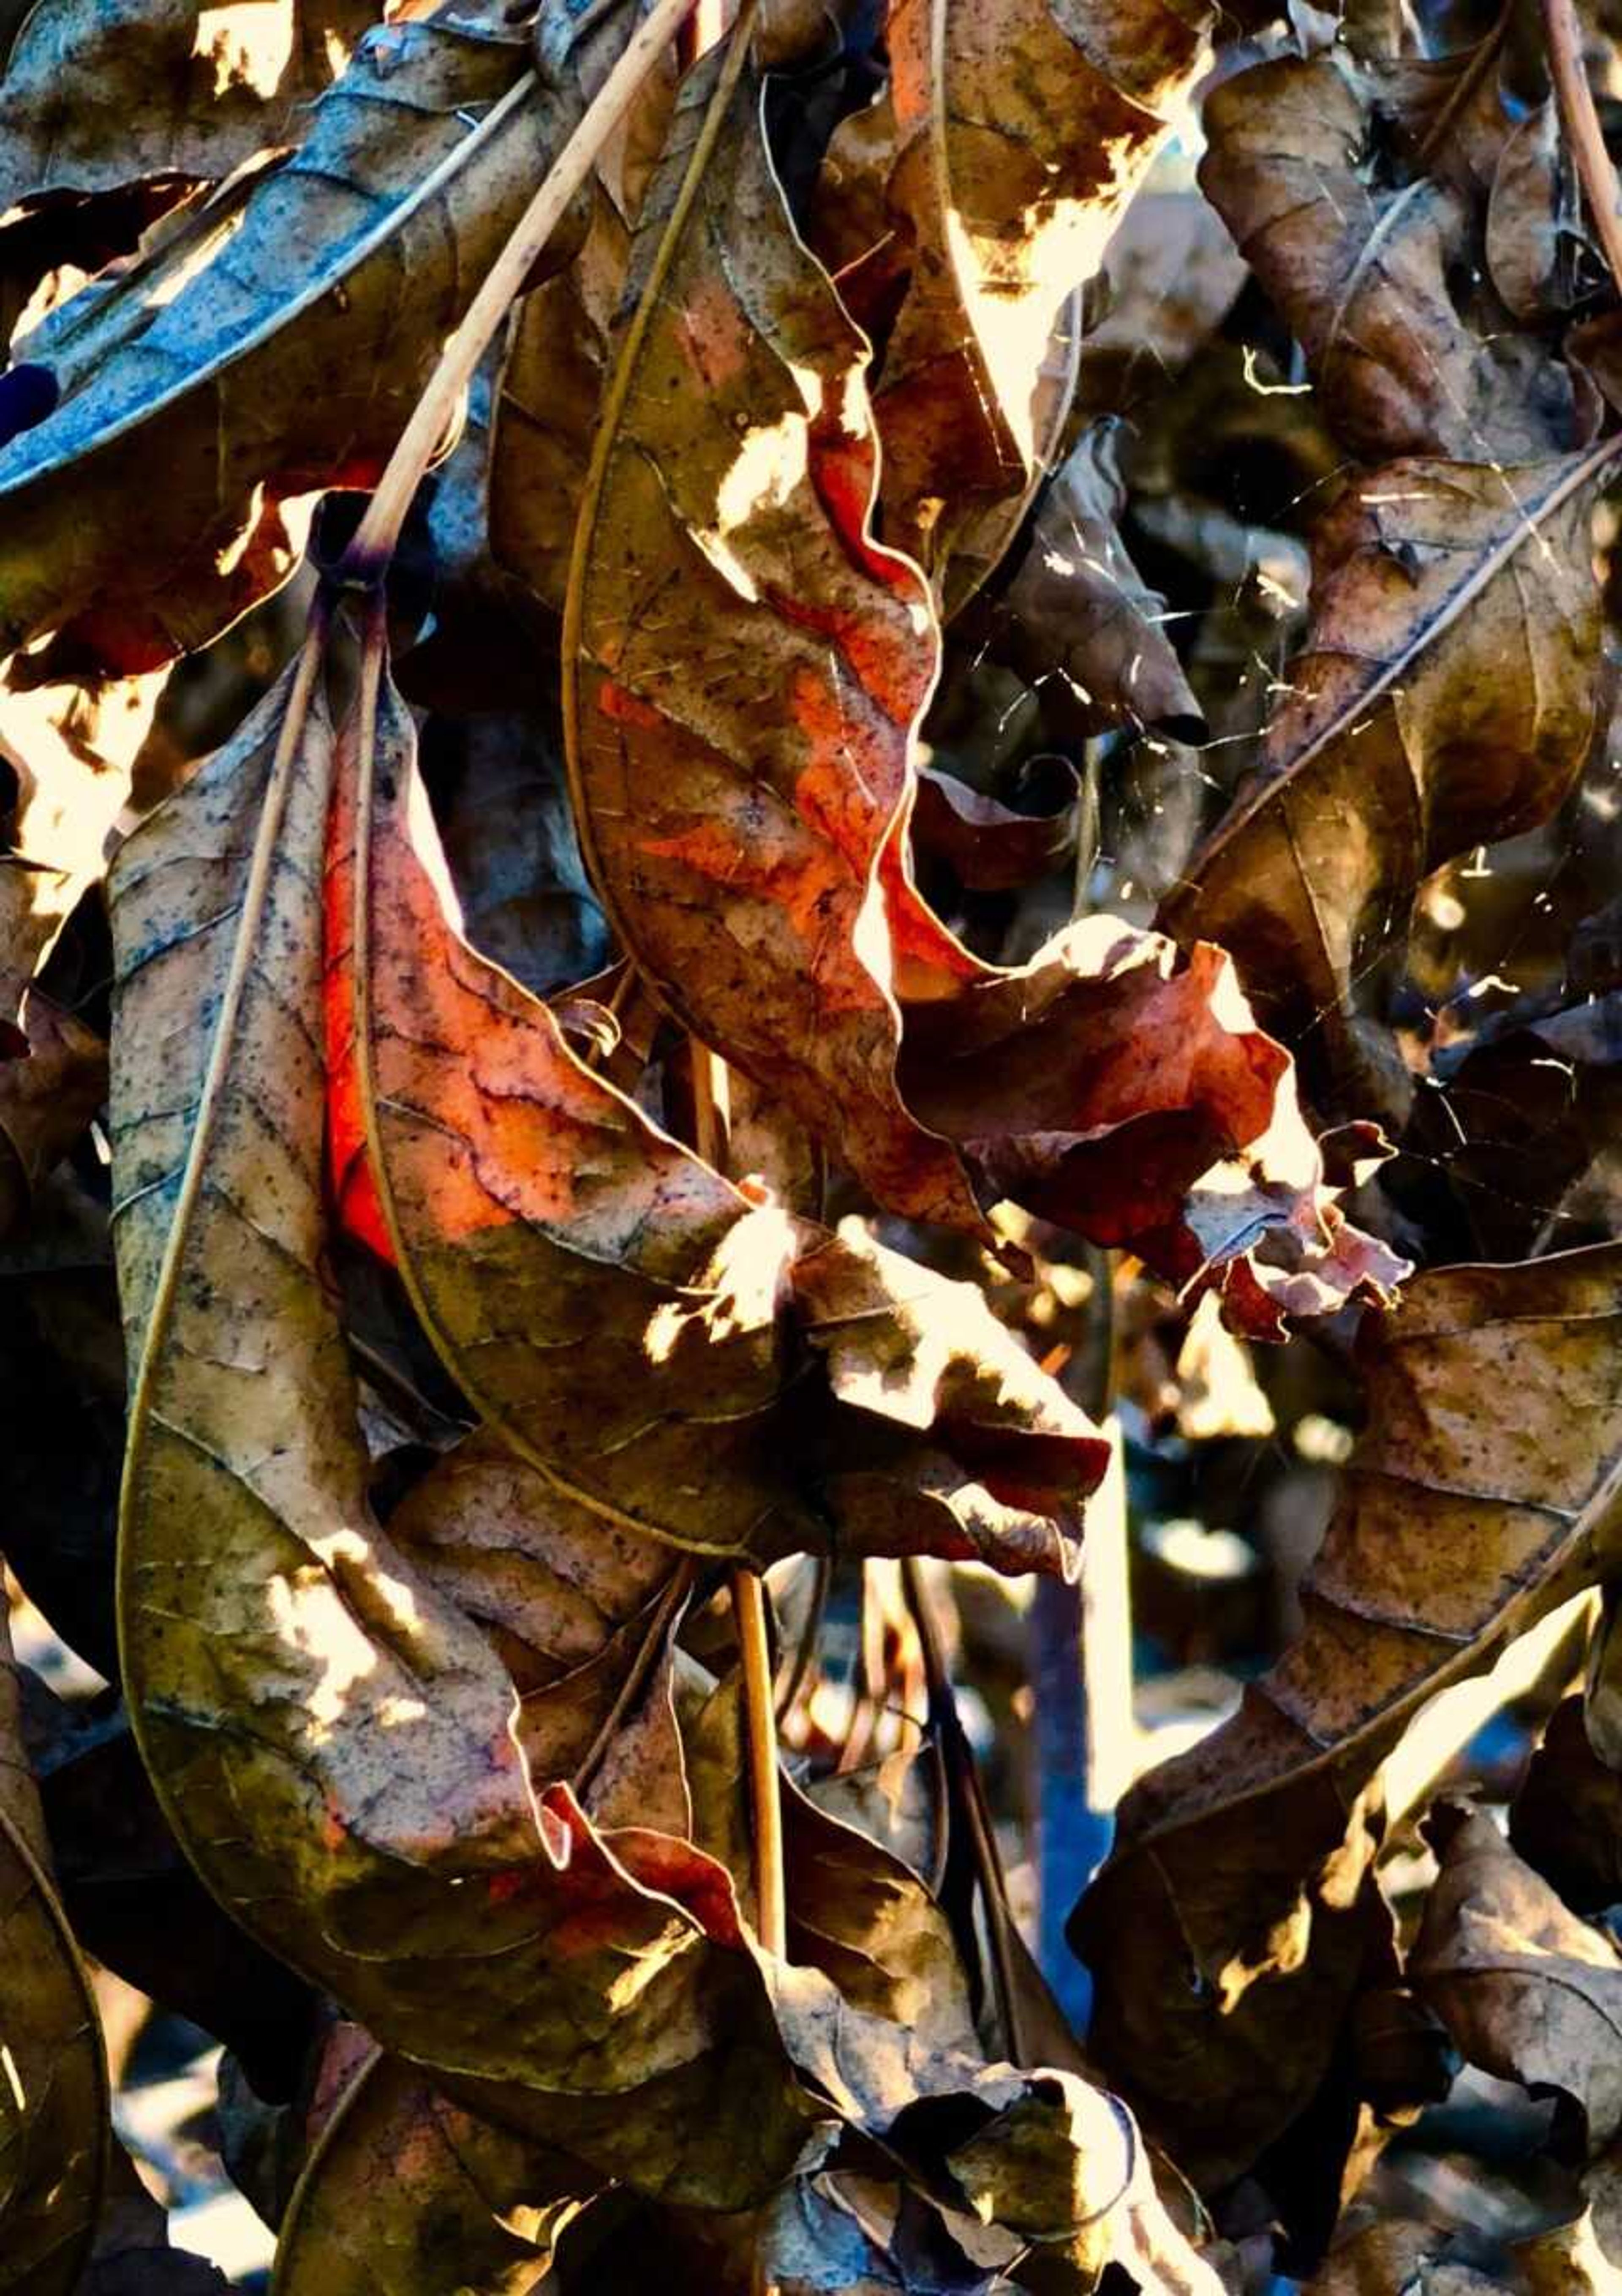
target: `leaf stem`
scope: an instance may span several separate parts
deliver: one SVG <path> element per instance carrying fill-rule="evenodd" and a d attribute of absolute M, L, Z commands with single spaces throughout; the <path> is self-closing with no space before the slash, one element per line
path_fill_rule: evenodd
<path fill-rule="evenodd" d="M 786 1958 L 786 1903 L 782 1834 L 770 1659 L 762 1582 L 755 1572 L 739 1567 L 732 1573 L 732 1594 L 741 1659 L 750 1775 L 758 1936 L 765 1949 L 780 1958 Z"/>
<path fill-rule="evenodd" d="M 749 1762 L 758 1935 L 766 1949 L 780 1958 L 786 1957 L 786 1900 L 774 1684 L 762 1585 L 757 1573 L 741 1565 L 731 1571 L 730 1585 L 741 1662 Z M 694 1144 L 700 1155 L 717 1170 L 725 1172 L 729 1100 L 727 1065 L 705 1042 L 690 1032 L 688 1043 L 692 1084 Z"/>
<path fill-rule="evenodd" d="M 750 1777 L 750 1807 L 758 1933 L 764 1948 L 780 1958 L 786 1957 L 786 1899 L 774 1685 L 762 1584 L 757 1573 L 741 1565 L 731 1571 L 730 1585 L 741 1662 Z M 692 1096 L 694 1144 L 700 1155 L 717 1171 L 725 1171 L 729 1095 L 727 1065 L 698 1036 L 688 1035 Z"/>
<path fill-rule="evenodd" d="M 665 1646 L 675 1621 L 691 1590 L 696 1570 L 692 1556 L 682 1556 L 651 1606 L 637 1652 L 571 1781 L 576 1796 L 584 1804 L 610 1745 L 635 1700 L 641 1695 Z"/>
<path fill-rule="evenodd" d="M 1622 197 L 1616 171 L 1606 148 L 1583 56 L 1582 31 L 1574 0 L 1541 0 L 1550 70 L 1572 157 L 1615 283 L 1622 291 Z"/>
<path fill-rule="evenodd" d="M 394 551 L 409 505 L 453 418 L 458 402 L 509 308 L 653 66 L 698 0 L 655 0 L 537 191 L 445 348 L 436 370 L 397 442 L 338 570 L 340 580 L 365 586 L 376 579 Z"/>
<path fill-rule="evenodd" d="M 726 1169 L 730 1129 L 730 1084 L 726 1064 L 701 1039 L 690 1032 L 688 1039 L 693 1117 L 693 1144 L 701 1160 L 724 1175 Z"/>
<path fill-rule="evenodd" d="M 930 1591 L 917 1557 L 908 1555 L 899 1563 L 903 1589 L 916 1626 L 924 1662 L 931 1721 L 955 1813 L 964 1823 L 984 1919 L 996 2011 L 1011 2059 L 1019 2065 L 1035 2062 L 1020 2012 L 1015 1972 L 1014 1923 L 993 1821 L 975 1758 L 960 1718 L 939 1626 Z"/>

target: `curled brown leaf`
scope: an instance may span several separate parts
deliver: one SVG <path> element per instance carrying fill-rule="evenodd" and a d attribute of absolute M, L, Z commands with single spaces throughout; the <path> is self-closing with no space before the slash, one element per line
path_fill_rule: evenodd
<path fill-rule="evenodd" d="M 1302 1633 L 1219 1731 L 1137 1785 L 1123 1807 L 1117 1850 L 1073 1918 L 1073 1934 L 1098 1986 L 1093 2041 L 1100 2058 L 1197 2180 L 1220 2182 L 1247 2168 L 1305 2108 L 1326 2075 L 1351 1997 L 1389 1952 L 1390 1929 L 1372 1882 L 1380 1767 L 1431 1693 L 1488 1665 L 1508 1640 L 1606 1569 L 1622 1489 L 1622 1401 L 1615 1349 L 1622 1255 L 1612 1246 L 1514 1267 L 1446 1269 L 1414 1280 L 1400 1306 L 1364 1336 L 1369 1429 L 1345 1473 L 1335 1514 L 1303 1592 Z"/>

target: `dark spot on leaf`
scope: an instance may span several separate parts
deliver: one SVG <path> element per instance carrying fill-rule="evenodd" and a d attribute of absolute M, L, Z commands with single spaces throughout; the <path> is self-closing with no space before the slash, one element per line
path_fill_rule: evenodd
<path fill-rule="evenodd" d="M 60 386 L 53 370 L 44 365 L 25 363 L 8 369 L 0 378 L 0 446 L 7 443 L 20 433 L 38 424 L 53 412 L 60 398 Z"/>

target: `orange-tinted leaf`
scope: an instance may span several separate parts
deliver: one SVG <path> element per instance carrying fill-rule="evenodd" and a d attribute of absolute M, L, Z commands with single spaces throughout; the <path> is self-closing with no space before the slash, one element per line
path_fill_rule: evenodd
<path fill-rule="evenodd" d="M 767 2034 L 723 1874 L 687 1845 L 656 1833 L 620 1833 L 610 1853 L 566 1786 L 530 1779 L 521 1749 L 513 1681 L 485 1633 L 416 1571 L 372 1521 L 342 1335 L 323 1280 L 322 1093 L 320 871 L 333 751 L 307 651 L 293 679 L 121 849 L 113 884 L 119 975 L 115 1069 L 116 1231 L 135 1379 L 120 1541 L 125 1682 L 148 1767 L 176 1833 L 227 1907 L 396 2049 L 513 2090 L 619 2088 L 702 2062 L 721 2032 Z M 765 2149 L 793 2145 L 794 2112 L 784 2090 L 755 2097 Z"/>
<path fill-rule="evenodd" d="M 909 800 L 911 730 L 933 684 L 937 657 L 927 592 L 915 570 L 868 538 L 877 453 L 862 376 L 866 348 L 821 269 L 793 235 L 765 147 L 758 86 L 737 44 L 684 90 L 664 171 L 650 193 L 632 269 L 642 299 L 615 370 L 579 529 L 565 633 L 566 717 L 583 843 L 627 947 L 672 1009 L 794 1107 L 886 1203 L 973 1228 L 979 1215 L 958 1158 L 906 1113 L 894 1085 L 899 1022 L 876 868 Z"/>
<path fill-rule="evenodd" d="M 874 403 L 883 447 L 885 535 L 943 575 L 964 522 L 1003 499 L 1024 496 L 1037 474 L 1038 383 L 1054 323 L 1068 295 L 1096 271 L 1116 218 L 1152 157 L 1202 63 L 1208 19 L 1201 9 L 1145 0 L 1080 12 L 1037 0 L 894 0 L 887 18 L 897 159 L 889 188 L 891 227 L 911 242 L 908 288 L 886 349 Z"/>
<path fill-rule="evenodd" d="M 986 976 L 951 996 L 910 1011 L 900 1074 L 909 1101 L 933 1128 L 960 1144 L 987 1194 L 1008 1196 L 1103 1243 L 1127 1246 L 1184 1287 L 1220 1292 L 1229 1320 L 1258 1338 L 1280 1338 L 1284 1316 L 1330 1313 L 1349 1295 L 1388 1292 L 1407 1264 L 1345 1222 L 1298 1108 L 1289 1054 L 1255 1025 L 1227 956 L 1208 942 L 1193 946 L 1184 964 L 1162 937 L 1097 916 L 1068 929 L 1020 970 Z"/>
<path fill-rule="evenodd" d="M 1004 1570 L 1064 1569 L 1080 1502 L 1102 1472 L 1103 1453 L 1086 1420 L 994 1319 L 980 1296 L 899 1258 L 840 1241 L 731 1185 L 574 1055 L 553 1013 L 468 947 L 457 931 L 415 766 L 410 720 L 385 683 L 371 733 L 351 725 L 329 858 L 327 990 L 333 1188 L 348 1227 L 400 1265 L 429 1333 L 472 1402 L 511 1446 L 609 1518 L 692 1548 L 760 1556 L 828 1543 L 831 1517 L 849 1552 L 971 1554 Z M 831 1350 L 833 1398 L 849 1406 L 832 1421 L 806 1342 Z M 353 867 L 357 832 L 368 858 L 363 880 Z"/>
<path fill-rule="evenodd" d="M 1288 1062 L 1255 1028 L 1229 974 L 1208 955 L 1164 991 L 1165 1017 L 1189 1036 L 1144 1038 L 1142 985 L 1160 988 L 1174 966 L 1166 944 L 1102 925 L 1012 974 L 983 966 L 947 934 L 907 880 L 900 840 L 913 777 L 913 728 L 933 675 L 937 644 L 923 589 L 907 563 L 865 541 L 876 444 L 860 381 L 861 341 L 789 225 L 763 144 L 757 94 L 734 46 L 701 120 L 690 90 L 634 268 L 643 296 L 617 369 L 580 529 L 565 636 L 571 764 L 586 848 L 628 950 L 678 1016 L 802 1115 L 887 1210 L 976 1227 L 976 1199 L 1071 1160 L 1112 1126 L 1121 1139 L 1089 1160 L 1132 1177 L 1130 1201 L 1076 1185 L 1061 1216 L 1167 1265 L 1180 1283 L 1216 1272 L 1247 1327 L 1276 1334 L 1281 1312 L 1317 1312 L 1394 1275 L 1397 1264 L 1335 1223 L 1315 1151 L 1282 1084 Z M 1279 1230 L 1297 1286 L 1236 1265 L 1269 1230 Z M 979 1057 L 943 1082 L 937 1070 L 972 1044 Z M 1213 1091 L 1216 1070 L 1247 1072 L 1243 1089 Z M 1180 1195 L 1208 1171 L 1208 1201 Z"/>

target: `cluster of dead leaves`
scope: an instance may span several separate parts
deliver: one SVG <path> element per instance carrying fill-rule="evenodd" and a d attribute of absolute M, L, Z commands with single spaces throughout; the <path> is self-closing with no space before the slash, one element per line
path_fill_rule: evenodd
<path fill-rule="evenodd" d="M 256 2196 L 280 2222 L 278 2296 L 647 2285 L 810 2291 L 1242 2290 L 1257 2268 L 1255 2194 L 1306 2259 L 1446 2051 L 1560 2099 L 1579 2205 L 1508 2261 L 1457 2250 L 1456 2231 L 1348 2214 L 1320 2287 L 1384 2296 L 1436 2266 L 1557 2296 L 1617 2245 L 1618 1955 L 1475 1815 L 1445 1808 L 1419 1933 L 1400 1937 L 1380 1886 L 1385 1779 L 1417 1715 L 1569 1599 L 1613 1578 L 1622 1433 L 1618 1247 L 1405 1275 L 1435 1251 L 1408 1168 L 1449 1061 L 1504 1061 L 1498 1041 L 1416 1046 L 1394 989 L 1414 900 L 1449 863 L 1555 817 L 1610 725 L 1593 514 L 1617 457 L 1613 333 L 1550 111 L 1527 109 L 1511 18 L 1440 58 L 1300 17 L 1227 45 L 1192 0 L 894 0 L 887 13 L 750 0 L 723 22 L 620 0 L 402 8 L 47 0 L 0 28 L 0 264 L 12 363 L 0 381 L 0 730 L 9 790 L 0 874 L 0 1340 L 21 1464 L 0 1466 L 10 1565 L 121 1698 L 87 1736 L 46 1711 L 0 1713 L 0 2289 L 107 2296 L 208 2285 L 129 2193 L 75 1933 L 223 2034 L 245 2063 L 277 2052 L 236 2000 L 245 1980 L 292 1988 L 275 2164 Z M 1288 1650 L 1221 1731 L 1139 1785 L 1073 1933 L 1096 1988 L 1089 2062 L 1017 1940 L 920 1562 L 1071 1579 L 1110 1449 L 1062 1347 L 1038 1357 L 992 1295 L 1069 1238 L 1119 1251 L 1248 1340 L 1356 1321 L 1369 1420 Z M 1132 754 L 1187 785 L 1218 694 L 1128 554 L 1117 422 L 1141 355 L 1171 377 L 1244 289 L 1305 369 L 1325 445 L 1306 624 L 1232 800 L 1149 920 L 1093 907 L 1102 769 Z M 893 1623 L 931 1711 L 886 1768 L 778 1774 L 788 1931 L 774 1949 L 735 1578 L 799 1556 L 905 1591 Z M 1550 1734 L 1517 1839 L 1568 1892 L 1562 1796 L 1611 1821 L 1618 1734 L 1602 1652 L 1582 1740 Z M 552 168 L 592 160 L 453 409 L 433 378 Z M 421 406 L 444 418 L 389 566 L 347 545 L 344 496 L 377 488 Z M 991 657 L 1066 746 L 1002 775 L 954 730 Z M 143 1830 L 134 1907 L 85 1887 L 75 1816 L 117 1775 Z M 1206 83 L 1201 193 L 1134 194 Z M 177 1980 L 152 1938 L 154 1874 L 209 1949 Z M 1162 536 L 1222 575 L 1234 522 L 1184 504 Z M 197 656 L 250 702 L 240 723 L 187 727 Z M 1378 1118 L 1406 1149 L 1362 1227 L 1341 1207 L 1385 1155 Z M 1167 251 L 1183 233 L 1191 317 L 1167 321 Z M 1522 1015 L 1514 1045 L 1576 1027 L 1567 1008 Z"/>

